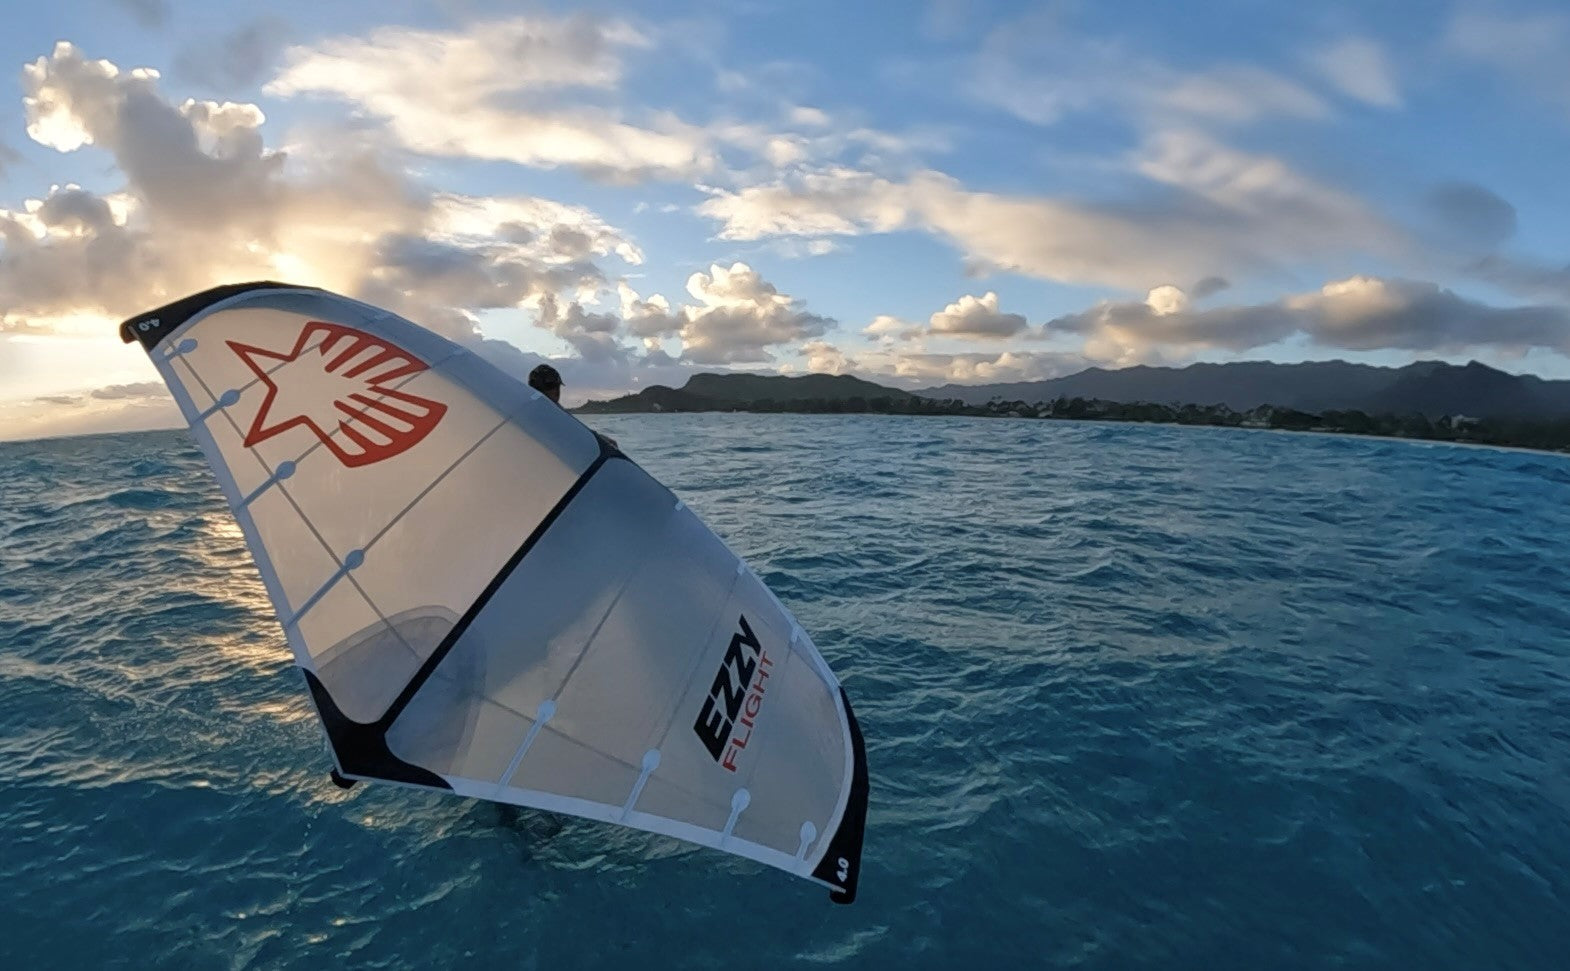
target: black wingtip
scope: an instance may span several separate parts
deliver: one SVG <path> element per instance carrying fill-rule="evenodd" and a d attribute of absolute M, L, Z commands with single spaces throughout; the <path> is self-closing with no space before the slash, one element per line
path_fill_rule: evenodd
<path fill-rule="evenodd" d="M 856 901 L 869 797 L 869 781 L 862 735 L 848 698 L 841 687 L 841 698 L 846 713 L 852 743 L 853 765 L 851 789 L 844 814 L 837 829 L 830 840 L 827 852 L 813 873 L 814 877 L 834 886 L 829 896 L 833 903 L 847 905 Z"/>
<path fill-rule="evenodd" d="M 315 673 L 301 669 L 336 758 L 337 763 L 354 776 L 400 782 L 450 791 L 451 787 L 440 775 L 405 761 L 392 753 L 385 738 L 391 719 L 375 723 L 362 723 L 354 721 L 345 715 Z M 345 780 L 335 767 L 332 773 L 333 781 L 341 786 Z"/>
<path fill-rule="evenodd" d="M 215 303 L 248 291 L 270 289 L 316 289 L 272 281 L 256 281 L 217 286 L 182 298 L 136 315 L 120 324 L 119 333 L 124 343 L 140 342 L 149 352 L 188 319 Z"/>

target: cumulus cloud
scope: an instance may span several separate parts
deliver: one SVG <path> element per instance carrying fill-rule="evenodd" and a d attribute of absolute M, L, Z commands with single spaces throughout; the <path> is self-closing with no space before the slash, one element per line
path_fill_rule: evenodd
<path fill-rule="evenodd" d="M 833 321 L 804 310 L 796 299 L 781 293 L 745 263 L 735 263 L 728 268 L 712 264 L 708 273 L 696 272 L 688 279 L 687 291 L 699 304 L 683 308 L 683 323 L 678 333 L 683 345 L 682 358 L 702 364 L 748 363 L 772 360 L 768 348 L 821 336 Z"/>
<path fill-rule="evenodd" d="M 909 353 L 900 355 L 895 363 L 894 374 L 918 383 L 944 382 L 965 383 L 988 383 L 1045 380 L 1082 370 L 1093 363 L 1080 354 L 1069 352 L 1030 352 L 1007 351 L 997 354 L 978 352 L 950 354 L 928 353 Z"/>
<path fill-rule="evenodd" d="M 537 324 L 571 345 L 583 359 L 596 363 L 612 363 L 635 370 L 664 365 L 714 365 L 773 362 L 777 350 L 819 337 L 835 322 L 807 311 L 797 299 L 782 293 L 747 264 L 738 262 L 728 267 L 717 264 L 689 276 L 686 290 L 694 302 L 676 306 L 659 293 L 643 299 L 626 281 L 618 281 L 619 312 L 594 310 L 575 300 L 564 304 L 552 295 L 540 299 Z M 678 358 L 670 358 L 661 346 L 664 339 L 678 338 L 682 347 Z"/>
<path fill-rule="evenodd" d="M 569 407 L 591 399 L 620 396 L 638 388 L 658 384 L 679 387 L 697 370 L 693 365 L 673 359 L 658 350 L 643 354 L 619 353 L 588 359 L 581 357 L 548 357 L 524 351 L 509 343 L 497 340 L 484 340 L 474 345 L 475 351 L 503 371 L 525 381 L 533 367 L 548 362 L 563 376 L 562 402 Z"/>
<path fill-rule="evenodd" d="M 916 324 L 891 315 L 878 315 L 862 332 L 864 336 L 881 341 L 910 340 L 922 334 L 922 328 Z"/>
<path fill-rule="evenodd" d="M 610 256 L 635 265 L 643 256 L 633 243 L 588 210 L 529 197 L 479 198 L 430 191 L 394 165 L 398 156 L 373 136 L 353 131 L 307 139 L 286 154 L 264 144 L 262 112 L 251 104 L 169 100 L 158 91 L 158 73 L 87 58 L 64 42 L 50 55 L 25 67 L 23 81 L 28 132 L 38 143 L 65 152 L 90 146 L 109 155 L 126 181 L 121 190 L 103 195 L 66 185 L 15 210 L 0 209 L 0 329 L 46 329 L 74 314 L 128 315 L 170 298 L 235 279 L 276 278 L 350 292 L 458 338 L 473 337 L 479 310 L 528 305 L 547 295 L 567 293 L 574 298 L 610 286 L 595 260 Z"/>
<path fill-rule="evenodd" d="M 1293 295 L 1271 303 L 1195 310 L 1164 287 L 1150 293 L 1144 302 L 1106 302 L 1081 313 L 1063 316 L 1048 323 L 1048 332 L 1082 335 L 1090 355 L 1119 360 L 1148 349 L 1175 349 L 1183 353 L 1206 349 L 1243 351 L 1302 334 L 1320 346 L 1350 350 L 1400 350 L 1449 353 L 1485 348 L 1516 353 L 1538 348 L 1562 352 L 1570 350 L 1570 310 L 1554 306 L 1492 307 L 1427 282 L 1359 276 L 1327 283 L 1318 291 Z"/>
<path fill-rule="evenodd" d="M 816 341 L 803 346 L 809 370 L 836 374 L 851 373 L 885 384 L 910 389 L 946 383 L 987 383 L 1044 380 L 1080 371 L 1096 363 L 1078 352 L 1024 351 L 938 353 L 888 346 L 852 353 L 826 342 Z"/>
<path fill-rule="evenodd" d="M 1026 329 L 1027 323 L 1023 315 L 1000 312 L 998 295 L 989 291 L 979 298 L 971 295 L 965 295 L 941 311 L 934 313 L 929 320 L 929 333 L 935 336 L 992 339 L 1004 339 L 1015 336 Z"/>
<path fill-rule="evenodd" d="M 585 361 L 594 362 L 627 357 L 627 350 L 617 337 L 622 329 L 622 320 L 614 314 L 589 312 L 576 302 L 571 302 L 565 310 L 560 309 L 555 297 L 547 296 L 542 299 L 539 319 L 540 325 L 549 328 L 553 334 L 569 343 Z"/>
<path fill-rule="evenodd" d="M 623 281 L 618 284 L 622 316 L 631 335 L 643 339 L 650 345 L 658 344 L 659 339 L 678 334 L 682 324 L 681 315 L 673 313 L 669 301 L 661 295 L 655 294 L 645 301 L 638 293 Z"/>
<path fill-rule="evenodd" d="M 1380 45 L 1365 37 L 1350 37 L 1316 51 L 1311 59 L 1313 65 L 1327 81 L 1347 96 L 1377 107 L 1392 108 L 1401 106 L 1401 97 L 1393 69 Z"/>
<path fill-rule="evenodd" d="M 855 362 L 835 345 L 820 339 L 806 342 L 799 351 L 806 360 L 808 373 L 820 373 L 838 375 L 850 373 L 855 366 Z"/>
<path fill-rule="evenodd" d="M 1149 290 L 1145 303 L 1153 315 L 1162 316 L 1181 313 L 1189 308 L 1189 297 L 1182 289 L 1172 285 L 1163 285 Z"/>
<path fill-rule="evenodd" d="M 624 52 L 649 47 L 649 39 L 627 21 L 574 17 L 519 17 L 476 24 L 461 32 L 382 27 L 364 38 L 339 38 L 287 50 L 284 69 L 264 90 L 276 96 L 310 95 L 341 100 L 387 123 L 404 145 L 422 154 L 504 160 L 539 167 L 569 166 L 591 175 L 622 182 L 650 178 L 688 178 L 713 169 L 716 160 L 703 131 L 672 117 L 659 117 L 646 127 L 626 122 L 616 112 L 591 106 L 566 107 L 549 104 L 542 94 L 569 88 L 610 89 L 622 78 Z"/>

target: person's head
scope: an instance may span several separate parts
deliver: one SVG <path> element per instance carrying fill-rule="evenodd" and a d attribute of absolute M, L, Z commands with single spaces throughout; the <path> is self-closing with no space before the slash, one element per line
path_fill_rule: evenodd
<path fill-rule="evenodd" d="M 540 364 L 529 373 L 528 383 L 531 387 L 537 390 L 554 402 L 559 403 L 560 390 L 562 385 L 562 378 L 555 368 L 548 364 Z"/>

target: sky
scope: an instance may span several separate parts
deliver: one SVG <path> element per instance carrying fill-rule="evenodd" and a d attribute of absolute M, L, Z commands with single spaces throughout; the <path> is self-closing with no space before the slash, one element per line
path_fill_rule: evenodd
<path fill-rule="evenodd" d="M 326 287 L 401 313 L 520 373 L 544 359 L 559 366 L 568 404 L 716 370 L 849 373 L 904 388 L 1044 379 L 1088 368 L 1236 360 L 1481 361 L 1509 371 L 1570 379 L 1570 8 L 1546 2 L 1320 3 L 937 0 L 849 4 L 811 0 L 544 4 L 475 0 L 243 4 L 206 0 L 76 0 L 9 10 L 0 47 L 0 301 L 0 440 L 180 424 L 144 352 L 118 342 L 117 321 L 211 285 L 263 278 Z"/>

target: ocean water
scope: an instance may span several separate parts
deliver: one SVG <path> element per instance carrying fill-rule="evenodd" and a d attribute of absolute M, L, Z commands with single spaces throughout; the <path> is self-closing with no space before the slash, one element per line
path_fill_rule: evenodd
<path fill-rule="evenodd" d="M 1560 968 L 1570 956 L 1570 459 L 1518 452 L 1224 429 L 909 417 L 707 415 L 594 419 L 744 555 L 807 627 L 851 693 L 866 738 L 872 790 L 860 901 L 839 908 L 817 887 L 740 859 L 612 827 L 387 786 L 332 787 L 319 731 L 243 543 L 199 454 L 182 432 L 0 445 L 0 968 L 957 968 Z"/>

